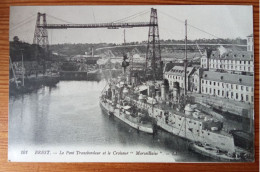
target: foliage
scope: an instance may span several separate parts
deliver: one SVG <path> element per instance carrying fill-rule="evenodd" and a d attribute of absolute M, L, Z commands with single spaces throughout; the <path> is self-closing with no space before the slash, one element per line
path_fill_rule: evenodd
<path fill-rule="evenodd" d="M 24 61 L 33 61 L 37 60 L 37 57 L 39 60 L 44 59 L 48 59 L 48 54 L 46 54 L 42 48 L 36 45 L 29 44 L 24 42 L 20 42 L 18 37 L 14 37 L 14 41 L 10 41 L 10 56 L 13 62 L 14 61 L 21 61 L 22 59 L 22 54 L 23 56 Z"/>
<path fill-rule="evenodd" d="M 147 41 L 142 41 L 140 42 L 131 42 L 119 44 L 109 43 L 89 44 L 91 43 L 79 44 L 61 44 L 51 45 L 50 48 L 53 51 L 59 53 L 57 54 L 61 54 L 69 56 L 73 56 L 81 54 L 82 56 L 86 52 L 90 54 L 91 52 L 92 47 L 95 49 L 105 47 L 109 47 L 126 45 L 132 45 L 128 47 L 118 47 L 111 49 L 115 56 L 123 56 L 124 53 L 131 52 L 136 46 L 140 52 L 141 53 L 145 53 L 146 51 L 146 47 Z M 196 42 L 199 44 L 215 44 L 215 46 L 212 46 L 214 50 L 218 45 L 219 44 L 231 44 L 227 47 L 231 47 L 234 45 L 232 44 L 246 45 L 246 39 L 237 38 L 235 39 L 206 39 L 188 40 L 188 44 L 196 44 Z M 179 40 L 170 39 L 166 40 L 160 40 L 162 53 L 172 53 L 178 51 L 179 51 L 183 52 L 184 48 L 183 45 L 162 45 L 165 44 L 184 44 L 184 40 Z M 197 46 L 188 46 L 189 51 L 197 51 Z M 104 50 L 97 51 L 96 54 L 104 53 L 104 52 L 108 50 L 109 49 L 102 49 Z M 200 46 L 201 48 L 205 48 L 206 47 Z"/>

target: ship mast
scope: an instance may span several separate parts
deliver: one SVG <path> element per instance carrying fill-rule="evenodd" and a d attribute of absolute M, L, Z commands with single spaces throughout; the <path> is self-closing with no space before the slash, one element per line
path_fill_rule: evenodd
<path fill-rule="evenodd" d="M 126 45 L 126 41 L 125 32 L 125 28 L 124 30 L 124 45 Z"/>
<path fill-rule="evenodd" d="M 185 53 L 184 68 L 184 103 L 186 104 L 187 87 L 187 20 L 185 20 Z M 186 136 L 186 115 L 185 118 L 185 122 L 184 120 L 185 124 L 185 138 Z"/>
<path fill-rule="evenodd" d="M 184 96 L 188 95 L 187 94 L 187 20 L 185 20 L 185 53 L 184 68 Z"/>

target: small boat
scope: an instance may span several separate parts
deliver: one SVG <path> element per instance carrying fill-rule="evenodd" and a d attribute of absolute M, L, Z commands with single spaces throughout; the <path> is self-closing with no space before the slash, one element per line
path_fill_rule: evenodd
<path fill-rule="evenodd" d="M 242 158 L 239 154 L 234 153 L 232 154 L 228 153 L 230 152 L 224 151 L 216 147 L 214 147 L 208 144 L 203 144 L 199 142 L 191 142 L 189 145 L 189 149 L 195 152 L 205 156 L 210 157 L 217 160 L 228 162 L 234 162 L 241 161 L 241 157 Z"/>

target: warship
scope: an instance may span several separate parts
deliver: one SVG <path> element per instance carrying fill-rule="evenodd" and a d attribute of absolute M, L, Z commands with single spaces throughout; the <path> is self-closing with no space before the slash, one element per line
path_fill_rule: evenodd
<path fill-rule="evenodd" d="M 227 131 L 223 129 L 223 122 L 211 114 L 201 110 L 198 108 L 199 104 L 192 102 L 190 97 L 188 97 L 186 88 L 187 58 L 187 50 L 185 45 L 184 73 L 183 74 L 185 79 L 184 84 L 184 89 L 181 89 L 178 82 L 172 82 L 173 86 L 170 90 L 168 79 L 163 76 L 163 64 L 161 60 L 155 60 L 155 55 L 153 54 L 152 60 L 147 62 L 143 70 L 133 70 L 134 66 L 133 59 L 130 59 L 126 56 L 124 56 L 122 64 L 122 74 L 116 78 L 112 78 L 109 80 L 100 97 L 100 106 L 107 114 L 116 117 L 130 126 L 138 130 L 149 133 L 154 133 L 157 129 L 161 129 L 174 135 L 186 139 L 189 143 L 189 149 L 202 155 L 223 161 L 249 161 L 252 159 L 252 155 L 247 151 L 235 145 L 233 135 Z M 185 42 L 187 42 L 187 36 Z"/>
<path fill-rule="evenodd" d="M 190 143 L 190 149 L 200 154 L 224 161 L 236 161 L 245 160 L 249 153 L 235 146 L 233 136 L 223 129 L 223 122 L 213 117 L 212 115 L 202 112 L 198 109 L 196 104 L 190 104 L 184 97 L 180 95 L 180 91 L 178 83 L 174 83 L 174 87 L 172 91 L 170 91 L 167 81 L 162 81 L 138 83 L 137 76 L 131 77 L 132 80 L 131 85 L 128 77 L 122 76 L 110 81 L 103 91 L 100 97 L 100 105 L 107 115 L 114 116 L 135 129 L 148 133 L 154 133 L 158 127 L 174 135 L 187 139 Z M 187 105 L 182 103 L 186 101 Z"/>

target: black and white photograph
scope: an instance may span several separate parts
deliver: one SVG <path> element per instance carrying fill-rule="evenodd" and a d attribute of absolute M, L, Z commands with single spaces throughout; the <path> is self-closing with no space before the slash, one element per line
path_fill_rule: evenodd
<path fill-rule="evenodd" d="M 139 6 L 135 5 L 99 6 L 90 5 L 86 6 L 10 6 L 9 37 L 9 94 L 8 137 L 8 161 L 13 162 L 139 162 L 185 163 L 194 162 L 200 163 L 211 162 L 255 162 L 254 139 L 254 52 L 253 11 L 252 6 L 234 5 L 147 5 Z"/>

